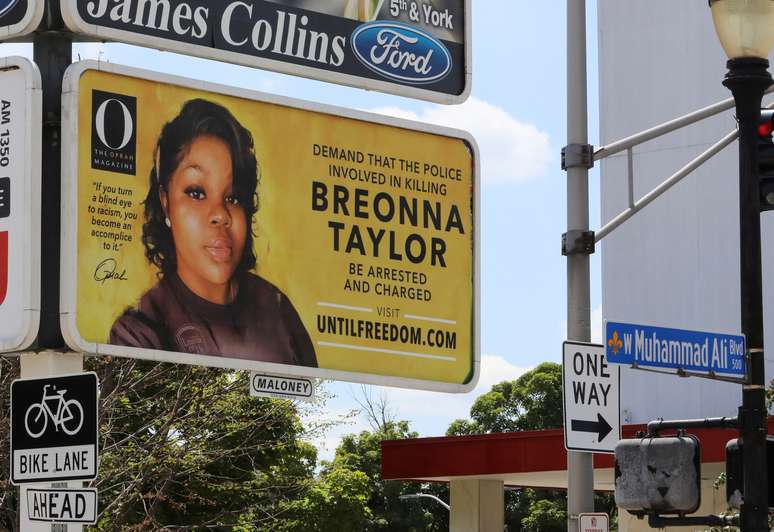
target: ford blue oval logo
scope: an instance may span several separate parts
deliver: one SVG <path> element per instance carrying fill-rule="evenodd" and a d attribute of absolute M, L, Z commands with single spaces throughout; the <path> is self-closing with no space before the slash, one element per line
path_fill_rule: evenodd
<path fill-rule="evenodd" d="M 20 0 L 0 0 L 0 17 L 4 16 L 7 12 L 11 10 Z"/>
<path fill-rule="evenodd" d="M 402 82 L 418 84 L 434 82 L 444 78 L 451 70 L 452 64 L 451 55 L 444 44 L 429 34 L 419 29 L 403 23 L 377 21 L 359 26 L 352 35 L 352 46 L 358 60 L 371 70 L 387 78 Z"/>

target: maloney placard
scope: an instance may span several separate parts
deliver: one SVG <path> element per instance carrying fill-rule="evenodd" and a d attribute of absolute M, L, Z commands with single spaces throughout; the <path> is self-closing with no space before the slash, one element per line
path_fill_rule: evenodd
<path fill-rule="evenodd" d="M 20 351 L 30 346 L 38 332 L 40 308 L 40 248 L 41 114 L 42 98 L 40 74 L 37 68 L 26 59 L 18 57 L 0 58 L 0 353 Z"/>
<path fill-rule="evenodd" d="M 470 0 L 113 0 L 73 0 L 62 3 L 62 15 L 71 30 L 96 38 L 119 41 L 343 84 L 444 103 L 462 103 L 469 94 L 471 81 Z"/>
<path fill-rule="evenodd" d="M 80 62 L 67 71 L 65 108 L 72 109 L 64 129 L 62 327 L 69 346 L 79 351 L 253 370 L 271 375 L 326 378 L 456 392 L 471 389 L 478 373 L 477 236 L 477 151 L 473 139 L 464 132 L 203 83 L 114 65 Z"/>

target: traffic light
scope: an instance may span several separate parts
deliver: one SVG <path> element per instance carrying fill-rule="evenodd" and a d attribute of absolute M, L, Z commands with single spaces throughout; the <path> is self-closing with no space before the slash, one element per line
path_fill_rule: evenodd
<path fill-rule="evenodd" d="M 673 513 L 686 514 L 695 512 L 701 504 L 700 478 L 700 445 L 698 440 L 689 434 L 675 437 L 650 437 L 622 440 L 615 446 L 615 500 L 617 505 L 635 514 L 654 512 L 658 514 L 668 514 Z"/>
<path fill-rule="evenodd" d="M 774 129 L 774 110 L 770 109 L 761 109 L 761 116 L 758 127 L 758 170 L 760 197 L 760 207 L 761 211 L 774 210 L 774 142 L 772 142 L 772 132 Z"/>
<path fill-rule="evenodd" d="M 726 446 L 726 492 L 728 505 L 733 508 L 739 508 L 743 498 L 744 477 L 743 470 L 743 443 L 741 439 L 731 439 Z M 768 508 L 774 508 L 774 436 L 767 436 L 768 499 Z"/>

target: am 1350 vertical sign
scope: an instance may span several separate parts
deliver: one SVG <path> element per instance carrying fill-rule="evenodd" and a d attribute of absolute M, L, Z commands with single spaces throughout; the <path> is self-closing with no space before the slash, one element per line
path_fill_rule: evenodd
<path fill-rule="evenodd" d="M 25 350 L 34 340 L 38 331 L 40 300 L 40 163 L 41 141 L 40 133 L 41 111 L 40 73 L 33 64 L 22 58 L 0 58 L 0 353 Z"/>

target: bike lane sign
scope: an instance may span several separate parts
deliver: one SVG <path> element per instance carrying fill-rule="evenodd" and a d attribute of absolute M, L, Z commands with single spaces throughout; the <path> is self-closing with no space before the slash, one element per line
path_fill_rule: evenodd
<path fill-rule="evenodd" d="M 40 482 L 96 479 L 97 474 L 98 450 L 98 380 L 95 372 L 82 374 L 32 379 L 16 379 L 11 386 L 11 482 L 15 485 Z"/>

